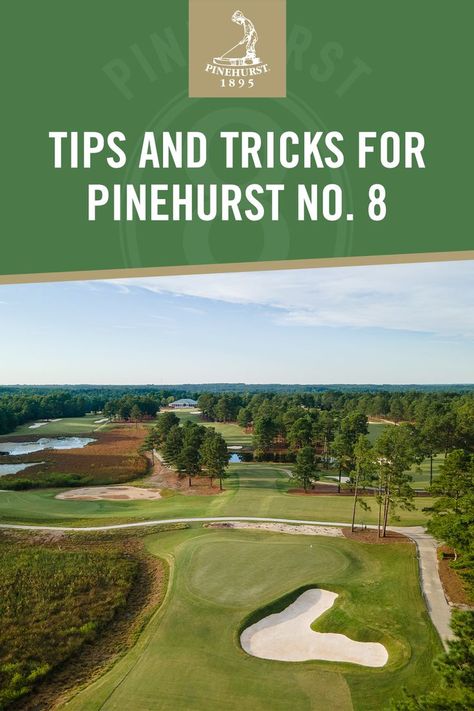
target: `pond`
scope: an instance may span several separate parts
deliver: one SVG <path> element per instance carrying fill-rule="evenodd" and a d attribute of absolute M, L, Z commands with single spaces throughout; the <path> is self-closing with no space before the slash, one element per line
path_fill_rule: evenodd
<path fill-rule="evenodd" d="M 8 475 L 16 474 L 30 467 L 36 466 L 39 464 L 43 464 L 43 462 L 34 462 L 32 463 L 10 464 L 0 464 L 0 477 Z"/>
<path fill-rule="evenodd" d="M 54 449 L 63 450 L 81 448 L 96 440 L 91 438 L 81 437 L 66 437 L 62 438 L 41 438 L 37 441 L 33 442 L 0 442 L 0 455 L 20 456 L 48 449 Z"/>

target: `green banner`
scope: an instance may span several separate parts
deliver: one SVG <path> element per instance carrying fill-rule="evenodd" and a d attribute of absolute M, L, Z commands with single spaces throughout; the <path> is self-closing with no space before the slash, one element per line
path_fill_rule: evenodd
<path fill-rule="evenodd" d="M 47 0 L 38 4 L 19 0 L 4 7 L 3 67 L 6 80 L 2 136 L 3 230 L 0 267 L 1 280 L 99 274 L 106 270 L 192 271 L 202 269 L 299 264 L 301 260 L 358 260 L 462 258 L 473 254 L 469 159 L 473 155 L 471 30 L 474 18 L 473 2 L 460 0 L 450 5 L 428 1 L 337 0 L 326 4 L 301 0 L 251 0 L 242 9 L 227 0 L 177 0 L 173 3 Z"/>

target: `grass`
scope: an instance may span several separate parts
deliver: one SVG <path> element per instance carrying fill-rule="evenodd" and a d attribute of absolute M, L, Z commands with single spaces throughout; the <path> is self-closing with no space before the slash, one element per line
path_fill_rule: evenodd
<path fill-rule="evenodd" d="M 403 686 L 416 695 L 435 687 L 437 681 L 432 665 L 433 657 L 441 652 L 441 645 L 428 617 L 419 588 L 416 554 L 413 546 L 369 545 L 342 539 L 311 538 L 252 532 L 192 529 L 187 531 L 162 534 L 145 539 L 150 552 L 167 560 L 171 567 L 170 589 L 163 604 L 145 629 L 136 646 L 106 674 L 75 697 L 67 706 L 69 711 L 88 711 L 122 709 L 130 711 L 156 711 L 172 709 L 191 711 L 211 711 L 215 709 L 266 711 L 322 711 L 328 709 L 366 711 L 386 709 L 391 698 L 399 697 Z M 238 632 L 246 618 L 257 610 L 306 585 L 319 586 L 340 593 L 335 605 L 317 625 L 322 630 L 343 631 L 356 639 L 383 642 L 389 651 L 389 661 L 385 668 L 372 670 L 354 665 L 323 662 L 285 663 L 254 658 L 244 653 L 239 644 Z"/>
<path fill-rule="evenodd" d="M 59 490 L 10 491 L 0 491 L 0 522 L 10 522 L 77 525 L 101 524 L 130 521 L 210 516 L 256 516 L 344 522 L 351 522 L 352 497 L 288 495 L 288 475 L 286 471 L 273 465 L 239 464 L 230 467 L 231 476 L 225 484 L 226 491 L 222 495 L 210 496 L 185 496 L 177 494 L 155 501 L 67 501 L 54 499 Z M 430 497 L 415 499 L 416 510 L 411 512 L 400 512 L 400 525 L 417 525 L 425 523 L 427 519 L 422 509 L 432 503 Z M 375 523 L 378 516 L 374 502 L 371 511 L 358 513 L 358 522 Z"/>
<path fill-rule="evenodd" d="M 65 436 L 82 435 L 95 431 L 103 431 L 111 426 L 107 423 L 97 424 L 97 420 L 103 419 L 103 415 L 86 415 L 82 417 L 70 418 L 64 418 L 56 422 L 49 422 L 38 428 L 31 429 L 30 425 L 35 423 L 32 422 L 19 426 L 9 435 L 4 435 L 0 438 L 7 441 L 9 436 L 21 436 L 30 435 L 34 437 Z"/>
<path fill-rule="evenodd" d="M 148 471 L 149 463 L 144 455 L 137 453 L 146 432 L 145 427 L 125 426 L 116 426 L 112 429 L 95 434 L 95 441 L 80 449 L 64 450 L 47 450 L 23 456 L 20 460 L 33 462 L 41 458 L 43 463 L 34 468 L 25 470 L 14 475 L 2 476 L 0 484 L 3 489 L 20 490 L 39 488 L 51 488 L 113 484 L 122 483 L 143 475 Z"/>
<path fill-rule="evenodd" d="M 6 708 L 11 702 L 26 694 L 56 668 L 94 638 L 124 604 L 137 571 L 137 562 L 129 557 L 124 557 L 118 550 L 113 553 L 101 549 L 69 550 L 44 546 L 23 546 L 0 542 L 0 617 L 2 621 L 0 628 L 0 709 Z"/>
<path fill-rule="evenodd" d="M 430 459 L 425 459 L 421 465 L 415 465 L 411 468 L 410 473 L 413 477 L 412 482 L 412 486 L 417 489 L 429 489 L 430 471 Z M 373 445 L 385 428 L 392 426 L 385 423 L 369 423 L 368 428 L 369 428 L 368 437 Z M 439 467 L 444 460 L 444 455 L 437 455 L 433 461 L 433 481 L 439 474 Z"/>
<path fill-rule="evenodd" d="M 375 442 L 382 433 L 389 425 L 385 423 L 368 423 L 368 437 L 372 444 L 376 443 Z"/>
<path fill-rule="evenodd" d="M 214 422 L 208 423 L 202 422 L 206 426 L 212 427 L 223 436 L 229 446 L 237 446 L 250 447 L 252 444 L 252 434 L 246 433 L 244 429 L 235 423 L 226 423 Z"/>
<path fill-rule="evenodd" d="M 251 446 L 252 442 L 252 434 L 246 433 L 244 429 L 235 423 L 205 422 L 201 420 L 200 415 L 182 410 L 174 412 L 181 421 L 181 422 L 190 421 L 212 427 L 222 434 L 228 445 L 240 446 Z M 368 428 L 368 437 L 373 444 L 386 427 L 391 425 L 384 423 L 369 423 Z"/>
<path fill-rule="evenodd" d="M 429 489 L 430 469 L 430 459 L 425 459 L 422 464 L 413 466 L 410 472 L 413 478 L 412 485 L 416 488 L 425 489 Z M 440 454 L 433 458 L 433 481 L 440 475 L 440 465 L 444 463 L 444 455 Z"/>
<path fill-rule="evenodd" d="M 230 446 L 251 446 L 252 442 L 252 434 L 246 433 L 244 429 L 235 423 L 207 422 L 202 420 L 200 415 L 195 413 L 184 410 L 176 410 L 175 413 L 182 423 L 189 421 L 209 427 L 213 427 L 217 432 L 221 433 L 229 447 Z"/>

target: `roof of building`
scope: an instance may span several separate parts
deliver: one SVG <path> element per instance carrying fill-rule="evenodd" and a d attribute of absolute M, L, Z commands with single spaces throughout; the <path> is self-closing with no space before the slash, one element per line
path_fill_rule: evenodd
<path fill-rule="evenodd" d="M 170 404 L 176 406 L 182 405 L 184 406 L 186 405 L 191 406 L 195 406 L 197 405 L 197 401 L 189 398 L 185 398 L 174 401 Z"/>

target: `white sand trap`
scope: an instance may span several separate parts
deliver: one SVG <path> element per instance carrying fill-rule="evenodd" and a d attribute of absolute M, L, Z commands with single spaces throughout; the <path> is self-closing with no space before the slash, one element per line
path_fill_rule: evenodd
<path fill-rule="evenodd" d="M 244 630 L 240 639 L 242 648 L 250 655 L 266 659 L 293 662 L 320 660 L 352 663 L 372 667 L 383 667 L 388 659 L 387 649 L 381 644 L 354 641 L 344 635 L 333 633 L 319 633 L 312 630 L 311 625 L 315 620 L 332 607 L 338 595 L 332 592 L 315 588 L 303 592 L 296 600 L 280 613 L 270 615 Z"/>
<path fill-rule="evenodd" d="M 38 422 L 29 426 L 29 429 L 36 429 L 44 426 L 48 424 L 48 422 Z"/>
<path fill-rule="evenodd" d="M 108 421 L 108 418 L 104 418 L 93 421 L 95 424 L 99 424 L 104 423 Z"/>
<path fill-rule="evenodd" d="M 346 476 L 341 476 L 341 483 L 349 483 L 350 481 L 350 477 Z M 327 478 L 332 480 L 339 481 L 339 476 L 327 475 Z"/>
<path fill-rule="evenodd" d="M 59 494 L 54 498 L 65 500 L 86 500 L 90 501 L 103 500 L 154 500 L 162 498 L 159 489 L 147 489 L 130 486 L 105 486 L 103 487 L 89 487 L 73 489 Z"/>
<path fill-rule="evenodd" d="M 263 522 L 237 522 L 216 522 L 208 524 L 207 527 L 212 528 L 222 528 L 259 530 L 296 535 L 313 535 L 335 537 L 343 537 L 342 529 L 336 527 L 313 525 L 294 525 L 281 523 Z"/>

